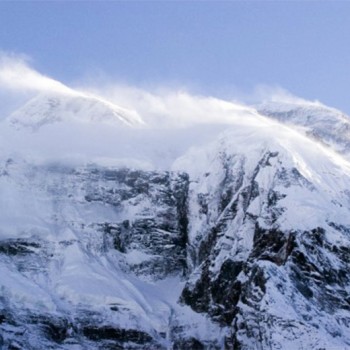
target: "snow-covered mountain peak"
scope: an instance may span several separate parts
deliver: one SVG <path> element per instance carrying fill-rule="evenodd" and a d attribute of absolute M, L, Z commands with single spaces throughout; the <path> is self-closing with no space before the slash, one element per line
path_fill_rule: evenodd
<path fill-rule="evenodd" d="M 262 103 L 256 106 L 257 111 L 261 114 L 287 124 L 295 127 L 310 137 L 344 155 L 350 160 L 350 118 L 339 110 L 326 106 L 318 102 L 300 101 L 274 101 Z"/>
<path fill-rule="evenodd" d="M 325 105 L 317 101 L 310 101 L 298 99 L 294 100 L 279 100 L 275 99 L 277 100 L 265 101 L 255 106 L 257 110 L 261 113 L 265 115 L 272 116 L 279 120 L 284 121 L 290 121 L 290 122 L 298 120 L 300 124 L 305 123 L 311 121 L 313 117 L 318 119 L 318 120 L 322 119 L 323 121 L 336 118 L 343 119 L 347 119 L 348 117 L 338 110 Z"/>
<path fill-rule="evenodd" d="M 69 89 L 63 92 L 56 92 L 42 93 L 30 100 L 22 107 L 11 114 L 7 119 L 8 122 L 18 128 L 29 128 L 35 131 L 45 125 L 63 121 L 84 122 L 91 122 L 109 124 L 117 126 L 135 126 L 142 125 L 143 121 L 136 111 L 125 109 L 94 95 L 90 95 Z"/>

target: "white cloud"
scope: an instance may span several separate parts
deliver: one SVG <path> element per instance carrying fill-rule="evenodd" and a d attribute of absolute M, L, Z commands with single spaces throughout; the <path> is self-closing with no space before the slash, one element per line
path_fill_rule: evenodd
<path fill-rule="evenodd" d="M 139 88 L 115 84 L 104 84 L 106 85 L 95 87 L 80 87 L 80 89 L 101 96 L 114 103 L 123 107 L 136 110 L 142 117 L 144 121 L 153 127 L 164 128 L 184 127 L 196 124 L 228 124 L 236 117 L 245 117 L 254 114 L 253 109 L 241 103 L 235 103 L 216 98 L 197 95 L 192 94 L 183 89 L 171 90 L 164 88 L 158 88 L 153 91 L 147 91 Z"/>
<path fill-rule="evenodd" d="M 232 125 L 253 124 L 258 122 L 256 110 L 244 103 L 190 93 L 184 88 L 159 88 L 146 89 L 120 84 L 118 82 L 100 83 L 97 76 L 95 84 L 80 84 L 71 88 L 34 70 L 26 58 L 0 53 L 0 117 L 6 117 L 8 112 L 18 108 L 33 96 L 41 93 L 76 94 L 83 96 L 92 95 L 100 100 L 105 105 L 111 103 L 131 111 L 146 123 L 146 127 L 117 129 L 103 123 L 82 123 L 70 116 L 78 110 L 85 112 L 83 98 L 76 103 L 61 103 L 59 111 L 67 118 L 62 118 L 65 122 L 46 125 L 33 134 L 26 129 L 18 131 L 3 123 L 0 129 L 0 149 L 8 154 L 17 153 L 22 155 L 47 159 L 72 158 L 87 162 L 93 159 L 133 159 L 149 167 L 156 166 L 167 169 L 175 159 L 183 154 L 191 147 L 204 145 L 216 138 L 218 134 Z M 251 96 L 239 96 L 245 101 L 271 101 L 295 103 L 308 103 L 303 100 L 278 87 L 258 86 Z"/>
<path fill-rule="evenodd" d="M 31 92 L 54 91 L 60 92 L 71 91 L 68 87 L 61 83 L 53 79 L 41 74 L 30 67 L 28 63 L 28 59 L 22 56 L 5 53 L 0 53 L 0 85 L 2 90 L 11 90 L 17 92 Z"/>
<path fill-rule="evenodd" d="M 269 102 L 276 102 L 290 104 L 316 104 L 321 105 L 320 101 L 309 101 L 294 95 L 287 90 L 277 85 L 272 86 L 270 85 L 266 85 L 260 84 L 255 87 L 253 92 L 249 97 L 254 103 Z"/>
<path fill-rule="evenodd" d="M 5 117 L 14 107 L 18 107 L 31 97 L 41 92 L 62 93 L 79 93 L 83 92 L 93 94 L 122 107 L 136 111 L 146 123 L 159 128 L 165 128 L 184 127 L 197 124 L 229 124 L 235 116 L 240 118 L 249 116 L 255 113 L 253 108 L 242 102 L 230 101 L 223 99 L 192 94 L 182 88 L 165 88 L 143 89 L 126 85 L 122 85 L 117 82 L 98 84 L 81 84 L 74 90 L 59 82 L 34 70 L 29 64 L 30 60 L 22 55 L 17 55 L 0 52 L 0 116 Z M 245 101 L 249 103 L 272 101 L 295 103 L 303 103 L 307 101 L 294 96 L 287 91 L 277 86 L 270 86 L 258 85 L 251 94 L 236 94 L 239 101 Z M 94 81 L 99 81 L 99 74 L 96 74 Z"/>
<path fill-rule="evenodd" d="M 61 83 L 38 72 L 29 66 L 30 59 L 26 56 L 2 52 L 0 50 L 0 120 L 5 118 L 12 112 L 20 107 L 31 98 L 39 93 L 46 92 L 67 92 L 72 91 L 68 87 Z"/>

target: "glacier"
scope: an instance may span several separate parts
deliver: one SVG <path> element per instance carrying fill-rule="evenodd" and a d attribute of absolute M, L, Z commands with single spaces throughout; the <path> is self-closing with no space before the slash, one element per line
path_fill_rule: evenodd
<path fill-rule="evenodd" d="M 33 350 L 42 349 L 284 349 L 348 349 L 350 345 L 350 207 L 349 118 L 341 112 L 318 103 L 274 101 L 252 106 L 210 100 L 210 105 L 219 105 L 223 116 L 204 121 L 200 109 L 190 122 L 163 121 L 127 108 L 120 107 L 96 95 L 66 89 L 39 94 L 0 122 L 0 348 Z"/>

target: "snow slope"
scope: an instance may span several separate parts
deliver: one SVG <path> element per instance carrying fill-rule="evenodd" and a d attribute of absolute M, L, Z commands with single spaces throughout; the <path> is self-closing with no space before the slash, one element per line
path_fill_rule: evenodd
<path fill-rule="evenodd" d="M 7 118 L 9 123 L 19 128 L 23 127 L 37 130 L 43 126 L 54 123 L 65 121 L 72 121 L 102 123 L 125 126 L 133 126 L 142 125 L 143 122 L 137 112 L 128 110 L 115 105 L 97 96 L 89 95 L 69 89 L 63 92 L 52 92 L 42 93 L 30 100 L 22 107 L 14 112 Z"/>
<path fill-rule="evenodd" d="M 350 121 L 348 116 L 337 110 L 324 105 L 318 102 L 311 102 L 305 101 L 299 102 L 295 101 L 283 102 L 273 101 L 275 102 L 266 102 L 256 106 L 257 110 L 262 114 L 284 123 L 298 127 L 299 130 L 307 135 L 311 138 L 325 145 L 330 147 L 345 156 L 349 159 L 350 145 Z"/>

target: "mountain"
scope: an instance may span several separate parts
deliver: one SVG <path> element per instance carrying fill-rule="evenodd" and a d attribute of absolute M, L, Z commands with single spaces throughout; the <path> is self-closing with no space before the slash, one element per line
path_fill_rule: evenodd
<path fill-rule="evenodd" d="M 280 127 L 280 125 L 263 124 L 231 130 L 221 137 L 215 145 L 195 152 L 178 161 L 188 168 L 192 182 L 190 186 L 190 243 L 193 259 L 193 270 L 179 299 L 198 312 L 209 314 L 211 318 L 223 326 L 229 327 L 232 333 L 225 338 L 226 348 L 253 349 L 317 349 L 348 345 L 349 289 L 348 257 L 349 247 L 349 164 L 311 141 Z M 204 164 L 199 172 L 197 165 L 193 170 L 193 164 Z M 207 159 L 206 163 L 197 161 Z"/>
<path fill-rule="evenodd" d="M 105 123 L 113 125 L 130 126 L 142 125 L 143 123 L 141 119 L 137 113 L 120 107 L 113 104 L 96 96 L 86 94 L 67 89 L 62 92 L 49 92 L 40 94 L 29 101 L 21 108 L 12 113 L 7 119 L 9 123 L 19 128 L 23 127 L 36 130 L 46 125 L 59 122 L 70 121 L 86 122 Z"/>
<path fill-rule="evenodd" d="M 350 121 L 348 116 L 337 110 L 324 105 L 318 102 L 298 101 L 293 101 L 283 102 L 273 101 L 259 104 L 256 107 L 259 113 L 284 123 L 298 127 L 300 131 L 304 133 L 314 140 L 319 142 L 326 146 L 330 147 L 350 159 Z"/>
<path fill-rule="evenodd" d="M 345 153 L 346 131 L 337 139 L 338 126 L 346 125 L 348 117 L 335 110 L 309 103 L 266 105 L 242 117 L 236 112 L 226 125 L 173 130 L 138 128 L 137 118 L 131 119 L 136 127 L 111 128 L 113 138 L 121 140 L 119 145 L 107 142 L 105 130 L 99 128 L 99 104 L 81 96 L 70 96 L 57 106 L 46 107 L 47 97 L 38 96 L 4 122 L 13 121 L 13 145 L 28 132 L 45 149 L 52 141 L 46 134 L 58 130 L 60 140 L 71 129 L 58 126 L 84 117 L 84 126 L 68 136 L 78 136 L 90 128 L 99 135 L 95 138 L 88 137 L 93 147 L 99 148 L 104 141 L 113 151 L 114 162 L 108 163 L 93 158 L 87 149 L 84 160 L 73 162 L 57 155 L 43 158 L 23 148 L 14 153 L 0 147 L 0 346 L 4 349 L 212 349 L 342 349 L 350 346 L 350 164 Z M 310 130 L 316 130 L 320 136 L 317 141 Z M 20 114 L 26 122 L 15 122 Z M 33 115 L 29 106 L 38 106 Z M 148 167 L 139 165 L 147 158 Z"/>

